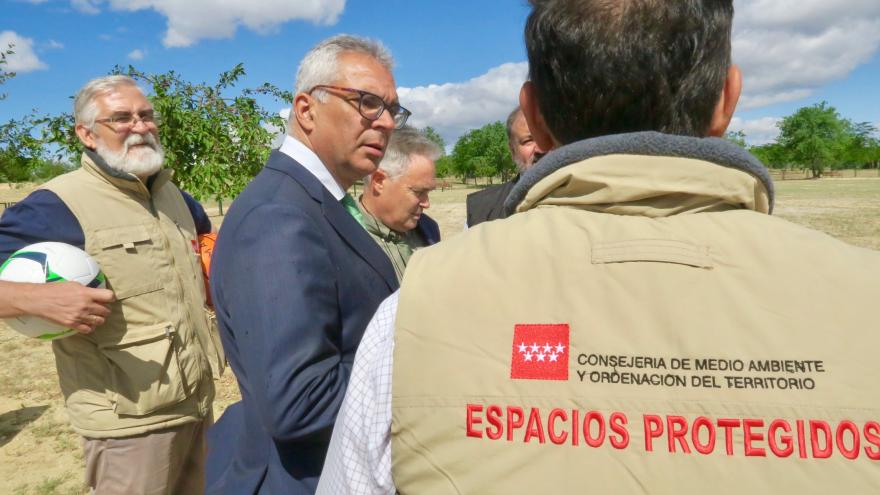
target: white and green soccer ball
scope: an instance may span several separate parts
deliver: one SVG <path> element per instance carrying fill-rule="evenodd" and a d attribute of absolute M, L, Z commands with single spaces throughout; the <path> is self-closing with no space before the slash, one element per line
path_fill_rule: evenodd
<path fill-rule="evenodd" d="M 72 245 L 56 242 L 43 242 L 30 245 L 15 252 L 0 267 L 0 280 L 13 282 L 50 283 L 66 281 L 74 281 L 89 287 L 105 288 L 105 278 L 96 261 L 84 251 Z M 22 316 L 3 320 L 7 325 L 25 336 L 46 340 L 52 340 L 74 335 L 77 331 L 36 316 Z"/>

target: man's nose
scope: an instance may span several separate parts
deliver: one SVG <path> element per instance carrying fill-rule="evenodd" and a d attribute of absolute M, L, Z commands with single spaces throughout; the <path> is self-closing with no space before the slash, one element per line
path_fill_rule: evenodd
<path fill-rule="evenodd" d="M 381 128 L 389 130 L 393 130 L 396 126 L 395 124 L 394 117 L 391 112 L 387 111 L 383 111 L 380 117 L 372 122 L 372 127 L 377 128 Z"/>
<path fill-rule="evenodd" d="M 130 132 L 141 134 L 146 134 L 150 132 L 150 127 L 147 122 L 139 118 L 137 118 L 132 125 Z"/>

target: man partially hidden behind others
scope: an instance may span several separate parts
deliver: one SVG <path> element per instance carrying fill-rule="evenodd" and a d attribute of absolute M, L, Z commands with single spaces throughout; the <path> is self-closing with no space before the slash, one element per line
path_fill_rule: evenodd
<path fill-rule="evenodd" d="M 377 170 L 366 178 L 363 193 L 358 204 L 364 219 L 365 228 L 386 254 L 394 267 L 398 280 L 402 277 L 406 266 L 415 250 L 440 241 L 439 225 L 424 212 L 430 205 L 429 194 L 436 188 L 435 163 L 441 152 L 440 147 L 415 129 L 406 127 L 395 131 L 392 135 L 384 157 Z"/>
<path fill-rule="evenodd" d="M 543 151 L 539 148 L 533 138 L 521 108 L 517 106 L 509 115 L 506 121 L 506 128 L 509 148 L 511 157 L 517 168 L 518 174 L 509 181 L 469 194 L 466 198 L 467 217 L 466 222 L 468 227 L 472 227 L 482 222 L 504 218 L 508 215 L 504 210 L 504 201 L 523 173 L 527 170 L 543 155 Z"/>
<path fill-rule="evenodd" d="M 876 305 L 880 298 L 880 254 L 770 216 L 775 193 L 767 170 L 744 149 L 721 138 L 732 117 L 741 89 L 740 71 L 729 59 L 733 0 L 533 0 L 525 31 L 530 73 L 519 99 L 537 145 L 553 150 L 519 180 L 506 205 L 517 213 L 415 254 L 397 292 L 382 304 L 366 330 L 334 432 L 318 492 L 325 494 L 399 494 L 655 493 L 659 494 L 876 493 L 880 484 L 880 395 L 876 394 L 880 365 Z"/>

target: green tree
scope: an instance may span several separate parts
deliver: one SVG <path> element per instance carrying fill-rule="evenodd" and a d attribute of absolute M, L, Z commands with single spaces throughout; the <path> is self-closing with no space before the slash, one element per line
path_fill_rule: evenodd
<path fill-rule="evenodd" d="M 843 152 L 846 146 L 848 136 L 846 130 L 847 124 L 839 115 L 835 108 L 830 106 L 825 101 L 811 106 L 801 108 L 791 115 L 783 119 L 778 125 L 780 132 L 778 143 L 784 147 L 792 162 L 811 170 L 814 178 L 821 177 L 826 167 L 834 168 L 843 163 Z"/>
<path fill-rule="evenodd" d="M 845 163 L 855 168 L 873 167 L 875 162 L 879 159 L 878 150 L 880 150 L 880 142 L 876 137 L 877 129 L 871 124 L 867 122 L 854 123 L 847 120 L 845 123 L 845 131 L 847 135 L 847 139 L 843 153 L 843 159 Z"/>
<path fill-rule="evenodd" d="M 41 136 L 35 135 L 39 130 L 41 120 L 32 113 L 21 119 L 12 119 L 4 124 L 0 125 L 0 182 L 24 182 L 43 181 L 70 170 L 70 167 L 51 159 L 48 155 Z"/>
<path fill-rule="evenodd" d="M 466 182 L 468 178 L 488 177 L 490 182 L 492 177 L 500 175 L 503 182 L 515 173 L 516 168 L 510 154 L 507 142 L 506 128 L 502 122 L 496 121 L 477 129 L 471 130 L 458 140 L 452 152 L 453 166 L 456 175 Z"/>
<path fill-rule="evenodd" d="M 443 155 L 435 161 L 436 172 L 436 176 L 439 178 L 453 177 L 455 174 L 454 162 L 452 156 L 448 155 Z"/>
<path fill-rule="evenodd" d="M 12 119 L 5 123 L 0 125 L 0 182 L 25 182 L 46 180 L 67 170 L 63 165 L 47 160 L 42 141 L 33 134 L 38 120 L 32 111 L 28 116 L 18 120 Z M 7 56 L 14 53 L 12 43 L 6 49 L 0 50 L 0 86 L 15 76 L 14 72 L 4 70 L 3 66 L 8 64 Z M 7 94 L 0 94 L 0 102 L 6 98 Z"/>
<path fill-rule="evenodd" d="M 441 156 L 445 156 L 445 148 L 446 144 L 444 139 L 430 125 L 419 131 L 426 137 L 435 143 L 440 147 L 441 151 Z"/>
<path fill-rule="evenodd" d="M 787 168 L 791 161 L 786 149 L 780 144 L 775 142 L 751 147 L 749 151 L 757 157 L 762 163 L 771 168 Z"/>
<path fill-rule="evenodd" d="M 165 150 L 165 165 L 175 171 L 174 182 L 200 200 L 211 198 L 220 201 L 225 198 L 234 198 L 261 169 L 270 151 L 270 147 L 275 135 L 272 129 L 285 129 L 285 122 L 280 116 L 261 107 L 255 99 L 255 95 L 266 94 L 283 101 L 292 101 L 292 95 L 269 84 L 253 89 L 245 89 L 235 92 L 235 84 L 246 73 L 242 64 L 238 64 L 230 70 L 220 74 L 215 84 L 193 84 L 183 79 L 174 71 L 161 74 L 148 74 L 129 66 L 126 70 L 118 67 L 112 72 L 125 74 L 144 84 L 151 90 L 150 101 L 160 117 L 160 139 Z M 60 147 L 62 153 L 77 155 L 81 152 L 81 145 L 75 135 L 72 114 L 63 114 L 46 120 L 47 139 Z"/>

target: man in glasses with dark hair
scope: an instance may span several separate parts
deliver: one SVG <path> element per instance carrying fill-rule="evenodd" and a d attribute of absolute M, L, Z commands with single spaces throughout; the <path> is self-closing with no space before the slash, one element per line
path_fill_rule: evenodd
<path fill-rule="evenodd" d="M 46 241 L 62 242 L 80 247 L 96 259 L 106 277 L 108 290 L 79 288 L 80 309 L 65 323 L 80 334 L 52 342 L 61 389 L 72 428 L 83 437 L 85 482 L 92 494 L 197 493 L 203 492 L 207 429 L 212 422 L 213 380 L 224 367 L 221 345 L 205 310 L 205 292 L 202 271 L 195 254 L 199 235 L 211 232 L 211 224 L 201 205 L 171 182 L 172 171 L 164 169 L 157 117 L 148 99 L 130 76 L 114 75 L 94 79 L 81 88 L 74 101 L 75 131 L 84 148 L 80 168 L 49 181 L 4 214 L 0 222 L 0 260 L 28 244 Z M 71 295 L 48 294 L 50 284 L 37 288 L 19 287 L 16 292 L 40 292 L 34 297 L 49 297 L 43 304 L 64 305 L 73 310 L 78 305 Z"/>
<path fill-rule="evenodd" d="M 322 41 L 305 56 L 298 71 L 287 136 L 279 150 L 272 153 L 265 167 L 231 206 L 217 243 L 212 266 L 212 291 L 223 343 L 241 390 L 242 401 L 227 410 L 210 437 L 208 493 L 312 493 L 316 487 L 333 425 L 349 379 L 355 352 L 368 321 L 381 301 L 398 287 L 394 267 L 364 227 L 364 219 L 353 198 L 346 191 L 356 182 L 376 170 L 393 130 L 404 125 L 410 113 L 399 104 L 388 51 L 378 42 L 344 35 Z"/>

